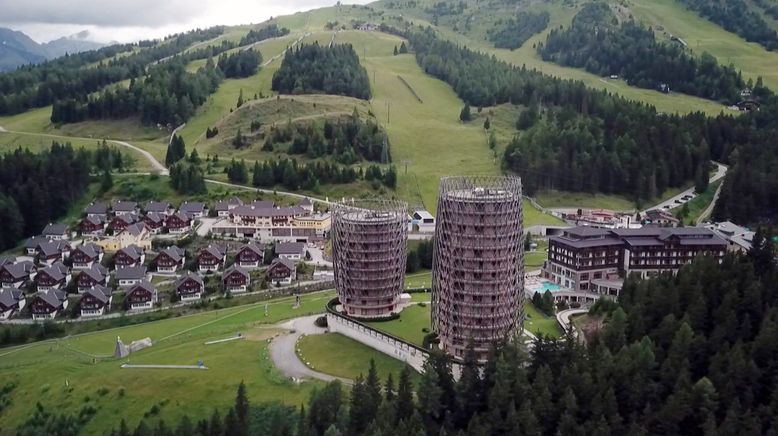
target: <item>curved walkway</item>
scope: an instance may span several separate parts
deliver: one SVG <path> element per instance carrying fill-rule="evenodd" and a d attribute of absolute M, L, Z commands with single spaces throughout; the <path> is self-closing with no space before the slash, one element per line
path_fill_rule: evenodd
<path fill-rule="evenodd" d="M 108 142 L 126 147 L 132 149 L 137 152 L 144 156 L 150 163 L 154 169 L 158 171 L 162 175 L 169 175 L 169 170 L 152 155 L 148 152 L 138 147 L 124 141 L 116 140 L 106 140 Z"/>
<path fill-rule="evenodd" d="M 304 378 L 313 378 L 329 382 L 330 381 L 339 380 L 344 383 L 348 384 L 352 384 L 351 380 L 330 375 L 312 370 L 300 360 L 296 353 L 296 348 L 297 340 L 303 335 L 313 335 L 326 333 L 328 329 L 315 326 L 314 321 L 322 314 L 309 316 L 301 317 L 290 320 L 278 325 L 280 327 L 291 330 L 288 334 L 282 335 L 273 339 L 269 348 L 271 358 L 274 364 L 285 376 L 298 380 Z"/>
<path fill-rule="evenodd" d="M 582 309 L 569 309 L 558 312 L 556 316 L 557 321 L 564 331 L 568 331 L 570 327 L 570 318 L 574 315 L 585 313 L 588 313 L 588 309 Z"/>

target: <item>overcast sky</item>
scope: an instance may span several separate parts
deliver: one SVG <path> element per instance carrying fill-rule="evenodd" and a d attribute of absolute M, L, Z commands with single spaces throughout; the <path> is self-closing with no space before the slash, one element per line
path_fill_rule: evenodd
<path fill-rule="evenodd" d="M 285 15 L 318 7 L 334 5 L 337 0 L 128 0 L 0 0 L 0 26 L 22 31 L 38 42 L 44 42 L 86 30 L 90 32 L 90 39 L 102 42 L 116 41 L 127 42 L 158 37 L 198 27 L 207 27 L 220 24 L 229 25 L 259 23 L 273 16 Z M 371 0 L 347 0 L 342 3 L 369 3 Z"/>

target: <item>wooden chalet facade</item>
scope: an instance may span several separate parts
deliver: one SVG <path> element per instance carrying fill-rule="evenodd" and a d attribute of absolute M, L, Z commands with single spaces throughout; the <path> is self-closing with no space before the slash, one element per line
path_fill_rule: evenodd
<path fill-rule="evenodd" d="M 96 286 L 83 294 L 79 303 L 81 317 L 92 317 L 101 316 L 110 309 L 112 301 L 112 290 L 104 286 Z"/>
<path fill-rule="evenodd" d="M 236 264 L 244 268 L 258 268 L 262 264 L 264 257 L 264 248 L 253 242 L 250 242 L 240 248 L 236 255 Z"/>
<path fill-rule="evenodd" d="M 139 221 L 139 217 L 134 213 L 126 213 L 122 214 L 118 214 L 111 219 L 109 224 L 109 228 L 113 230 L 114 234 L 117 234 L 125 229 L 129 226 Z"/>
<path fill-rule="evenodd" d="M 164 249 L 158 254 L 154 261 L 154 263 L 158 272 L 162 272 L 173 273 L 184 266 L 185 260 L 185 250 L 176 246 L 172 246 Z"/>
<path fill-rule="evenodd" d="M 79 293 L 83 293 L 98 286 L 106 286 L 108 281 L 109 274 L 107 269 L 99 264 L 95 264 L 91 268 L 79 271 L 76 277 L 76 285 Z"/>
<path fill-rule="evenodd" d="M 161 232 L 165 225 L 165 221 L 166 215 L 161 214 L 156 212 L 148 212 L 141 220 L 151 234 L 157 234 Z"/>
<path fill-rule="evenodd" d="M 39 292 L 34 296 L 30 305 L 30 309 L 33 320 L 46 320 L 55 318 L 60 313 L 64 311 L 68 306 L 68 302 L 66 293 L 61 291 L 54 290 L 50 291 Z"/>
<path fill-rule="evenodd" d="M 202 277 L 195 273 L 187 272 L 177 279 L 175 285 L 175 290 L 181 301 L 185 302 L 190 301 L 200 300 L 205 291 L 204 283 Z"/>
<path fill-rule="evenodd" d="M 223 267 L 226 260 L 226 251 L 223 247 L 215 245 L 210 245 L 200 250 L 197 257 L 198 268 L 200 272 L 210 272 L 217 271 Z"/>
<path fill-rule="evenodd" d="M 21 261 L 23 262 L 10 263 L 3 265 L 0 269 L 0 284 L 4 287 L 20 288 L 27 285 L 29 283 L 34 279 L 37 273 L 37 269 L 33 262 L 27 261 Z"/>
<path fill-rule="evenodd" d="M 278 286 L 291 284 L 296 278 L 296 265 L 292 260 L 278 258 L 274 259 L 267 271 L 266 276 L 268 281 Z"/>
<path fill-rule="evenodd" d="M 192 226 L 192 219 L 187 213 L 177 212 L 168 217 L 166 224 L 169 233 L 176 234 L 180 234 L 185 233 L 191 230 Z"/>
<path fill-rule="evenodd" d="M 105 216 L 93 215 L 88 215 L 82 219 L 79 226 L 82 235 L 89 236 L 99 236 L 104 234 L 108 224 L 106 220 Z"/>
<path fill-rule="evenodd" d="M 145 251 L 139 247 L 134 245 L 130 245 L 117 251 L 114 257 L 114 262 L 117 269 L 124 268 L 142 266 L 145 260 Z"/>
<path fill-rule="evenodd" d="M 95 244 L 89 243 L 82 244 L 73 249 L 70 256 L 72 263 L 72 269 L 89 269 L 95 264 L 101 262 L 103 255 L 103 251 L 101 247 Z"/>
<path fill-rule="evenodd" d="M 238 265 L 235 264 L 225 270 L 222 276 L 222 282 L 225 293 L 243 293 L 247 291 L 250 284 L 250 276 L 247 270 Z"/>
<path fill-rule="evenodd" d="M 70 280 L 70 272 L 68 267 L 59 262 L 44 268 L 38 271 L 35 278 L 35 281 L 38 291 L 47 291 L 64 289 L 67 284 Z"/>
<path fill-rule="evenodd" d="M 127 293 L 125 299 L 125 303 L 128 310 L 145 310 L 153 308 L 154 303 L 157 301 L 157 290 L 150 282 L 143 280 L 130 288 Z"/>
<path fill-rule="evenodd" d="M 26 300 L 23 292 L 17 288 L 0 288 L 0 320 L 6 320 L 25 307 Z"/>
<path fill-rule="evenodd" d="M 64 261 L 71 251 L 70 244 L 64 240 L 51 240 L 39 244 L 36 253 L 36 258 L 39 264 L 51 265 L 55 263 Z"/>

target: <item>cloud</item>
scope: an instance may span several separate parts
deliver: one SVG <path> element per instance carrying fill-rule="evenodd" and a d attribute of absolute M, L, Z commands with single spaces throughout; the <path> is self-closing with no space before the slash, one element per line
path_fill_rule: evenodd
<path fill-rule="evenodd" d="M 86 0 L 0 0 L 1 20 L 5 23 L 28 23 L 90 25 L 115 27 L 132 26 L 155 27 L 190 21 L 201 16 L 206 10 L 197 6 L 195 2 L 183 0 Z"/>

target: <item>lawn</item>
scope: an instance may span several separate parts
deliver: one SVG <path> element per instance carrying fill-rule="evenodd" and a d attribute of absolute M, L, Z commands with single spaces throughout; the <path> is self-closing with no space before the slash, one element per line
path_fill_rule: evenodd
<path fill-rule="evenodd" d="M 532 241 L 538 244 L 537 250 L 531 251 L 524 251 L 524 257 L 525 271 L 531 271 L 539 269 L 543 264 L 547 258 L 548 254 L 547 252 L 548 244 L 548 240 L 542 239 L 544 240 L 534 240 Z"/>
<path fill-rule="evenodd" d="M 707 190 L 702 194 L 695 197 L 686 203 L 688 206 L 688 214 L 683 218 L 683 222 L 687 225 L 693 226 L 696 225 L 697 221 L 713 200 L 715 193 L 722 181 L 721 179 L 710 184 Z M 676 214 L 682 210 L 682 206 L 671 209 L 672 213 Z"/>
<path fill-rule="evenodd" d="M 420 271 L 406 275 L 405 280 L 405 286 L 411 288 L 418 288 L 427 287 L 427 288 L 431 286 L 431 271 L 427 270 L 422 270 L 424 271 Z"/>
<path fill-rule="evenodd" d="M 546 208 L 596 208 L 625 211 L 635 209 L 635 203 L 621 196 L 601 194 L 593 194 L 581 192 L 553 191 L 541 191 L 535 197 L 536 201 L 542 206 Z"/>
<path fill-rule="evenodd" d="M 378 374 L 382 381 L 386 380 L 388 375 L 392 374 L 396 385 L 400 373 L 407 364 L 345 336 L 335 333 L 326 333 L 328 334 L 303 336 L 297 341 L 297 354 L 310 368 L 324 373 L 353 380 L 361 374 L 364 378 L 367 374 L 370 360 L 374 360 Z M 412 371 L 415 381 L 419 380 L 419 375 L 416 371 Z"/>
<path fill-rule="evenodd" d="M 542 313 L 530 302 L 525 300 L 525 304 L 524 308 L 526 317 L 524 324 L 524 329 L 536 335 L 542 334 L 557 338 L 563 333 L 557 322 L 556 317 L 549 317 Z"/>
<path fill-rule="evenodd" d="M 423 329 L 431 330 L 431 305 L 426 303 L 423 307 L 417 304 L 413 304 L 404 309 L 400 314 L 400 318 L 389 321 L 366 322 L 366 324 L 376 329 L 398 337 L 419 346 L 423 346 L 423 338 L 427 333 Z"/>
<path fill-rule="evenodd" d="M 293 405 L 301 404 L 314 386 L 321 386 L 317 381 L 295 384 L 281 376 L 269 360 L 266 340 L 278 332 L 268 325 L 288 318 L 321 312 L 326 301 L 333 297 L 333 292 L 322 292 L 303 296 L 301 308 L 293 309 L 293 297 L 271 300 L 268 318 L 264 316 L 264 302 L 76 336 L 61 340 L 45 341 L 26 346 L 0 349 L 0 380 L 16 380 L 17 386 L 10 396 L 11 403 L 2 413 L 3 427 L 14 428 L 31 414 L 31 406 L 40 401 L 47 409 L 68 413 L 75 412 L 88 403 L 98 410 L 84 430 L 84 434 L 101 434 L 117 425 L 117 417 L 125 417 L 132 428 L 154 404 L 162 404 L 159 416 L 169 422 L 186 413 L 193 417 L 207 416 L 215 407 L 223 411 L 233 401 L 236 385 L 245 380 L 250 400 L 255 402 L 278 401 Z M 193 364 L 202 359 L 209 370 L 120 369 L 121 360 L 97 357 L 112 355 L 117 336 L 126 343 L 149 336 L 154 342 L 154 346 L 130 355 L 129 362 L 139 364 Z M 233 336 L 239 331 L 248 339 L 207 346 L 202 342 Z M 99 388 L 105 388 L 102 394 L 98 393 Z"/>

